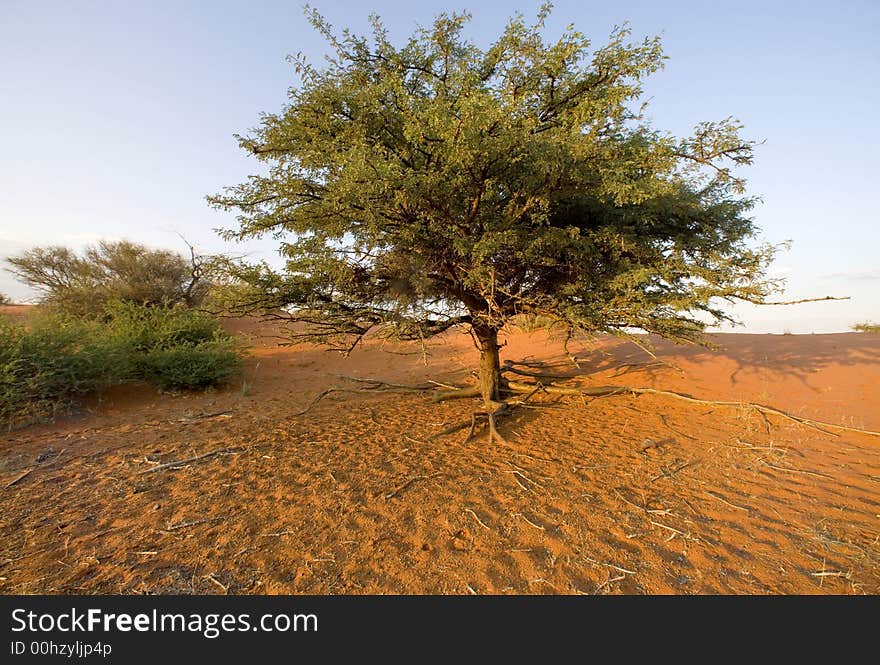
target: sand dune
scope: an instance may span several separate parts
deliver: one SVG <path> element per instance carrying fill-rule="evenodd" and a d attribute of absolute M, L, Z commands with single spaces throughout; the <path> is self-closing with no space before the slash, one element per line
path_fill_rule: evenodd
<path fill-rule="evenodd" d="M 432 343 L 425 359 L 417 346 L 368 342 L 347 358 L 307 345 L 279 347 L 272 328 L 249 320 L 228 323 L 253 344 L 243 375 L 225 390 L 174 397 L 139 385 L 113 391 L 69 419 L 0 435 L 0 593 L 757 593 L 880 593 L 880 438 L 846 431 L 833 435 L 747 409 L 693 405 L 652 394 L 589 400 L 540 394 L 500 424 L 509 445 L 488 444 L 483 436 L 463 444 L 463 432 L 432 440 L 432 434 L 468 417 L 476 404 L 463 400 L 434 404 L 422 393 L 381 393 L 336 375 L 380 378 L 394 382 L 466 383 L 477 356 L 469 337 L 453 330 Z M 586 385 L 629 385 L 678 391 L 708 399 L 756 401 L 805 417 L 880 431 L 880 335 L 714 335 L 715 351 L 654 341 L 659 365 L 635 345 L 606 338 L 571 346 L 581 368 L 568 367 Z M 508 334 L 502 358 L 565 362 L 561 342 L 541 333 Z M 331 386 L 349 389 L 329 394 L 304 416 L 295 415 Z M 180 467 L 157 465 L 195 458 Z"/>

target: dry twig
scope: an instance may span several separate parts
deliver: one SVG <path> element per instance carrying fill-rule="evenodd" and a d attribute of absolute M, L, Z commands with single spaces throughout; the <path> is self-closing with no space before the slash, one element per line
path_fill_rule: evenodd
<path fill-rule="evenodd" d="M 408 480 L 400 486 L 384 496 L 385 500 L 389 500 L 403 491 L 416 481 L 423 480 L 432 478 L 443 474 L 438 472 L 433 474 L 416 476 Z"/>
<path fill-rule="evenodd" d="M 223 454 L 230 454 L 243 451 L 243 448 L 239 446 L 227 447 L 185 459 L 166 463 L 147 469 L 139 471 L 136 475 L 143 475 L 170 468 L 177 468 Z"/>

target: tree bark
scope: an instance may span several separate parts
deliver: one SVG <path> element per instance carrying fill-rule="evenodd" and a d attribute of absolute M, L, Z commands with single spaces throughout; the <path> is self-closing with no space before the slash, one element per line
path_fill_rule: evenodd
<path fill-rule="evenodd" d="M 480 352 L 479 385 L 480 393 L 488 410 L 492 409 L 493 403 L 500 402 L 501 377 L 498 338 L 498 329 L 492 327 L 474 325 L 473 330 L 479 344 Z"/>

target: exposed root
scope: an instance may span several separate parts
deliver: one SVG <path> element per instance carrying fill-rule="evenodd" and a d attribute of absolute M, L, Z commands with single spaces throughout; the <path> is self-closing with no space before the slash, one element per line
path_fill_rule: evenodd
<path fill-rule="evenodd" d="M 489 443 L 491 444 L 493 440 L 498 440 L 498 442 L 504 445 L 509 445 L 505 439 L 501 435 L 498 431 L 496 425 L 496 418 L 504 414 L 508 409 L 508 405 L 505 404 L 494 412 L 487 412 L 489 431 Z"/>
<path fill-rule="evenodd" d="M 469 443 L 475 436 L 477 429 L 477 425 L 480 420 L 485 419 L 487 423 L 487 427 L 489 435 L 488 440 L 490 444 L 495 440 L 504 445 L 509 445 L 497 428 L 496 419 L 508 411 L 507 405 L 502 403 L 504 405 L 494 410 L 472 412 L 468 434 L 463 443 Z M 462 429 L 467 425 L 465 424 L 455 429 Z"/>
<path fill-rule="evenodd" d="M 475 412 L 471 414 L 471 421 L 470 428 L 468 434 L 465 439 L 464 443 L 468 442 L 472 439 L 474 435 L 476 430 L 477 420 L 477 413 Z"/>
<path fill-rule="evenodd" d="M 673 391 L 625 386 L 599 386 L 571 387 L 540 383 L 541 379 L 562 380 L 576 378 L 569 375 L 532 373 L 517 369 L 515 365 L 543 369 L 544 365 L 537 363 L 506 361 L 501 370 L 536 379 L 535 383 L 524 381 L 504 380 L 501 389 L 503 394 L 527 394 L 525 398 L 519 401 L 491 402 L 486 410 L 475 412 L 469 421 L 453 425 L 431 436 L 431 440 L 468 428 L 469 432 L 466 441 L 470 441 L 476 433 L 478 420 L 486 419 L 490 442 L 496 440 L 502 443 L 507 443 L 498 431 L 497 420 L 519 406 L 524 406 L 528 399 L 538 392 L 594 398 L 608 397 L 616 395 L 643 395 L 648 394 L 669 397 L 695 404 L 754 410 L 765 418 L 770 415 L 785 419 L 832 436 L 840 436 L 834 430 L 880 436 L 880 432 L 821 421 L 794 415 L 777 408 L 753 402 L 698 399 L 686 394 Z M 475 386 L 438 391 L 437 387 L 452 388 L 436 382 L 416 385 L 398 384 L 375 379 L 340 375 L 335 375 L 347 380 L 368 384 L 364 391 L 422 392 L 433 391 L 432 401 L 437 402 L 453 399 L 475 398 L 481 395 L 480 388 Z M 306 409 L 294 415 L 304 415 L 325 396 L 342 388 L 330 388 L 319 394 Z"/>
<path fill-rule="evenodd" d="M 444 391 L 440 391 L 435 394 L 432 399 L 433 402 L 438 402 L 455 399 L 470 398 L 479 397 L 481 394 L 479 387 L 471 387 Z"/>
<path fill-rule="evenodd" d="M 632 394 L 639 390 L 631 388 L 619 386 L 601 386 L 580 388 L 570 387 L 564 387 L 553 385 L 543 385 L 531 383 L 515 381 L 508 381 L 505 386 L 509 391 L 521 393 L 529 393 L 538 388 L 543 391 L 552 394 L 585 396 L 588 397 L 603 397 L 620 394 Z"/>
<path fill-rule="evenodd" d="M 470 420 L 455 424 L 431 436 L 430 441 L 467 428 L 469 433 L 462 443 L 468 443 L 473 439 L 477 432 L 479 421 L 486 419 L 489 443 L 496 441 L 504 445 L 510 445 L 498 430 L 497 423 L 499 418 L 509 414 L 515 408 L 526 405 L 527 400 L 541 389 L 537 386 L 524 398 L 514 402 L 492 401 L 488 403 L 488 409 L 472 412 Z"/>
<path fill-rule="evenodd" d="M 333 375 L 343 379 L 368 385 L 364 388 L 349 388 L 331 387 L 319 393 L 309 404 L 306 408 L 298 412 L 291 414 L 291 417 L 303 416 L 310 412 L 322 399 L 335 392 L 424 392 L 434 390 L 438 385 L 446 386 L 433 381 L 426 384 L 414 385 L 391 383 L 376 379 L 356 377 L 345 375 Z"/>

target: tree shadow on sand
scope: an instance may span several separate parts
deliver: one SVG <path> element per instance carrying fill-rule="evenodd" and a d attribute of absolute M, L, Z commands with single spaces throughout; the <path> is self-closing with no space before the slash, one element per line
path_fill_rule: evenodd
<path fill-rule="evenodd" d="M 612 380 L 634 372 L 653 378 L 680 368 L 677 363 L 700 364 L 720 360 L 733 367 L 729 377 L 732 384 L 737 384 L 741 372 L 762 370 L 782 376 L 796 378 L 806 384 L 809 376 L 829 367 L 847 367 L 880 365 L 880 336 L 855 333 L 800 335 L 741 334 L 721 333 L 707 336 L 713 346 L 682 345 L 654 336 L 642 336 L 637 338 L 643 347 L 623 339 L 602 337 L 576 345 L 571 343 L 572 359 L 554 358 L 542 363 L 527 357 L 522 360 L 531 371 L 540 366 L 553 368 L 553 374 L 569 379 L 601 375 L 603 379 Z"/>

